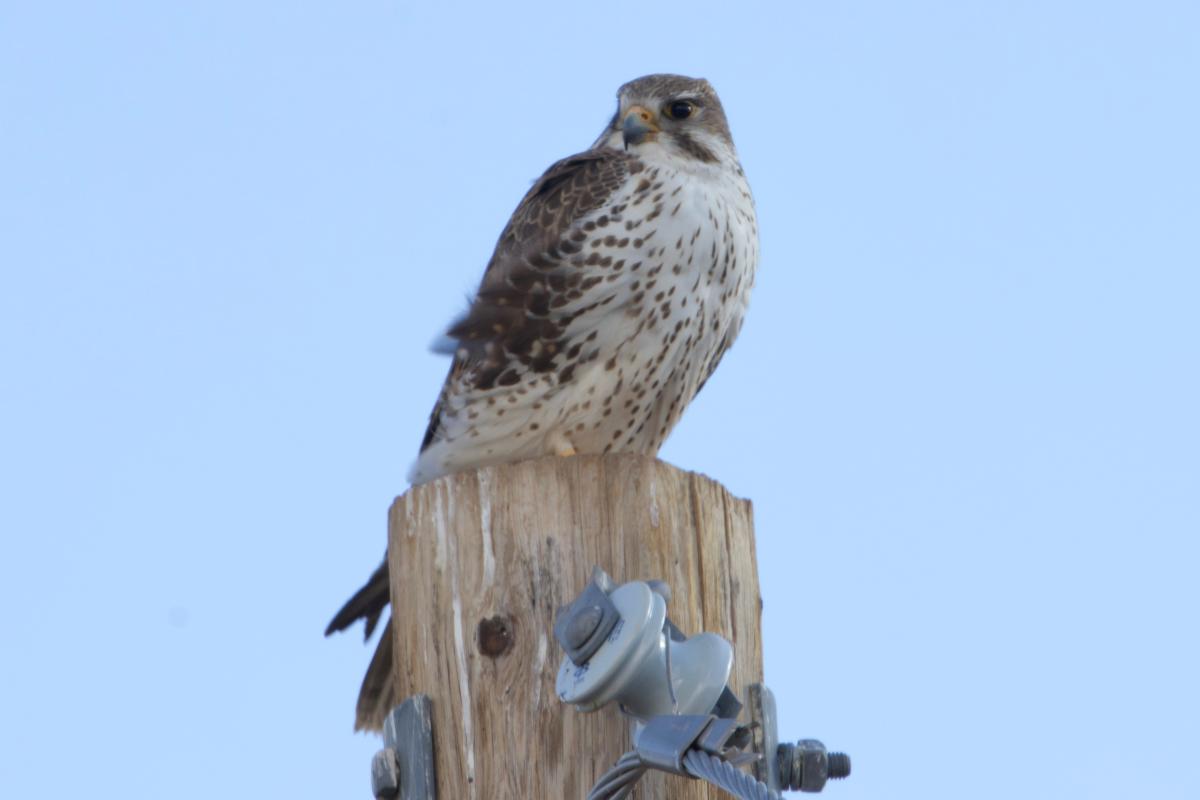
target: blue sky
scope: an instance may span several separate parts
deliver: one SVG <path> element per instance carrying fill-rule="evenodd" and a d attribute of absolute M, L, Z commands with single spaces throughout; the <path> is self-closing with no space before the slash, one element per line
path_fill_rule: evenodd
<path fill-rule="evenodd" d="M 0 590 L 6 636 L 0 667 L 0 796 L 33 797 L 79 785 L 98 798 L 367 796 L 372 738 L 351 734 L 353 697 L 370 652 L 353 636 L 322 640 L 323 624 L 382 554 L 386 506 L 401 490 L 446 364 L 426 347 L 465 302 L 514 203 L 549 162 L 588 146 L 612 112 L 615 87 L 641 73 L 671 71 L 708 77 L 720 91 L 759 206 L 763 260 L 744 334 L 666 445 L 664 459 L 711 475 L 756 504 L 768 680 L 778 695 L 784 737 L 816 736 L 854 756 L 855 776 L 826 790 L 830 797 L 1200 797 L 1197 620 L 1200 609 L 1200 154 L 1200 9 L 1193 2 L 960 2 L 720 3 L 591 5 L 222 2 L 8 3 L 0 11 Z"/>

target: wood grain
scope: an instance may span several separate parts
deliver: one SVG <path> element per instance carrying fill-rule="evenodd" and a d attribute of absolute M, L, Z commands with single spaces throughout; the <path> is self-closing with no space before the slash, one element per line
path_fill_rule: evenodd
<path fill-rule="evenodd" d="M 584 798 L 597 777 L 629 747 L 628 724 L 612 707 L 584 715 L 557 700 L 553 678 L 562 655 L 552 633 L 555 612 L 579 592 L 597 563 L 618 582 L 662 578 L 673 590 L 668 616 L 687 634 L 710 630 L 732 640 L 736 650 L 731 684 L 744 701 L 746 684 L 762 680 L 759 593 L 750 502 L 735 498 L 712 480 L 643 456 L 622 455 L 540 459 L 449 476 L 413 489 L 395 501 L 390 511 L 389 552 L 394 614 L 395 670 L 399 698 L 423 691 L 433 698 L 434 732 L 439 798 Z M 693 780 L 654 774 L 643 780 L 636 796 L 643 798 L 719 798 L 719 793 Z"/>

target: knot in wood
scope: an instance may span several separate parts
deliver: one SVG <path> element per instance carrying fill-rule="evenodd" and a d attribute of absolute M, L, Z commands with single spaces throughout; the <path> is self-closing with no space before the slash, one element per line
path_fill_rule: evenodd
<path fill-rule="evenodd" d="M 490 618 L 481 620 L 478 624 L 476 633 L 477 645 L 483 655 L 493 658 L 497 658 L 511 649 L 513 638 L 511 621 L 507 617 L 500 615 L 496 615 Z"/>

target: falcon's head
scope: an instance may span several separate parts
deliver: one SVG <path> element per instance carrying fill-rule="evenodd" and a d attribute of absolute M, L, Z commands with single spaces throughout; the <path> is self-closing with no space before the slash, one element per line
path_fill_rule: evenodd
<path fill-rule="evenodd" d="M 676 158 L 714 164 L 727 159 L 737 160 L 725 115 L 717 94 L 707 80 L 667 74 L 656 74 L 642 77 L 625 84 L 618 91 L 618 109 L 610 124 L 593 146 L 628 150 L 632 152 L 646 148 L 660 148 Z"/>

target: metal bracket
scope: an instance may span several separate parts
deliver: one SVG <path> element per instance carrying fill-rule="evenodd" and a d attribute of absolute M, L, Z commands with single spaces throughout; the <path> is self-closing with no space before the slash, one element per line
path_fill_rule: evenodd
<path fill-rule="evenodd" d="M 637 736 L 636 751 L 644 764 L 651 768 L 682 775 L 688 774 L 683 765 L 684 757 L 689 749 L 697 748 L 722 758 L 729 758 L 731 748 L 726 746 L 738 727 L 736 720 L 722 719 L 709 715 L 674 715 L 654 717 L 645 724 Z"/>
<path fill-rule="evenodd" d="M 372 761 L 372 793 L 377 800 L 436 800 L 436 782 L 432 732 L 432 705 L 429 696 L 420 694 L 408 698 L 389 713 L 384 724 L 384 749 L 377 752 Z"/>
<path fill-rule="evenodd" d="M 794 790 L 805 792 L 821 792 L 829 779 L 841 779 L 849 776 L 851 769 L 850 757 L 843 753 L 828 752 L 822 742 L 814 739 L 801 740 L 795 744 L 778 742 L 775 699 L 770 689 L 760 682 L 749 685 L 747 693 L 752 732 L 752 747 L 761 757 L 754 765 L 755 777 L 775 792 Z"/>
<path fill-rule="evenodd" d="M 752 737 L 751 748 L 762 757 L 753 765 L 753 773 L 756 779 L 767 785 L 772 791 L 780 792 L 779 773 L 776 754 L 778 749 L 776 703 L 773 693 L 764 683 L 751 683 L 747 690 L 747 706 L 751 724 Z"/>
<path fill-rule="evenodd" d="M 760 800 L 767 788 L 739 770 L 740 766 L 759 757 L 755 754 L 740 752 L 749 739 L 744 727 L 732 719 L 724 719 L 710 715 L 668 715 L 656 716 L 638 724 L 634 737 L 635 749 L 626 753 L 606 772 L 601 776 L 588 795 L 588 800 L 615 800 L 628 797 L 634 786 L 647 771 L 655 770 L 704 780 L 742 800 Z M 771 795 L 772 800 L 779 800 L 779 794 Z"/>

